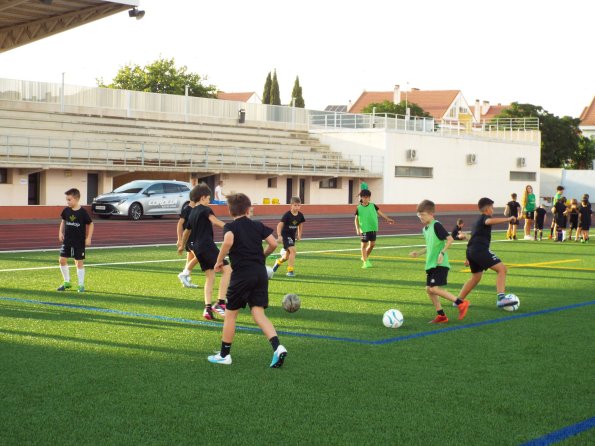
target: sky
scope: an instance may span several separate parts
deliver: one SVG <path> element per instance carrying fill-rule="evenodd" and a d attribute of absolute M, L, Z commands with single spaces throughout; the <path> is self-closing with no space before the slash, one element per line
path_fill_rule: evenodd
<path fill-rule="evenodd" d="M 344 105 L 357 99 L 363 91 L 391 91 L 397 83 L 403 89 L 418 88 L 425 90 L 461 90 L 470 106 L 477 99 L 495 104 L 508 104 L 514 101 L 539 105 L 554 115 L 578 117 L 595 96 L 595 61 L 592 50 L 595 0 L 500 0 L 496 2 L 473 0 L 391 2 L 387 0 L 348 1 L 328 0 L 289 2 L 266 0 L 140 0 L 140 8 L 147 12 L 142 20 L 131 19 L 125 12 L 0 54 L 0 78 L 30 80 L 60 83 L 63 72 L 68 85 L 96 86 L 98 77 L 109 83 L 120 67 L 130 64 L 146 65 L 160 58 L 174 58 L 178 66 L 184 65 L 220 90 L 228 92 L 255 92 L 261 97 L 267 73 L 277 70 L 282 103 L 289 103 L 295 77 L 299 78 L 307 108 L 321 110 L 328 105 Z"/>

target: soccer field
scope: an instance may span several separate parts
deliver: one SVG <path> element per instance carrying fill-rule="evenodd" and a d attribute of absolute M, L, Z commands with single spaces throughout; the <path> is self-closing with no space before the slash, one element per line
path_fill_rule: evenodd
<path fill-rule="evenodd" d="M 373 269 L 361 269 L 358 238 L 300 241 L 295 278 L 286 278 L 284 265 L 271 281 L 269 315 L 289 353 L 282 369 L 268 369 L 273 350 L 245 310 L 238 319 L 239 328 L 232 347 L 232 366 L 208 364 L 206 357 L 220 347 L 221 323 L 202 320 L 203 290 L 182 288 L 177 277 L 184 264 L 173 246 L 87 250 L 85 294 L 53 291 L 62 281 L 57 264 L 58 252 L 0 253 L 0 375 L 2 379 L 2 445 L 43 444 L 185 444 L 466 445 L 518 445 L 544 437 L 542 444 L 552 444 L 561 428 L 571 433 L 559 445 L 595 444 L 595 245 L 591 244 L 520 241 L 494 241 L 491 248 L 509 268 L 507 290 L 520 296 L 520 310 L 511 314 L 496 308 L 495 273 L 489 271 L 469 297 L 471 303 L 466 319 L 458 322 L 456 308 L 443 301 L 449 324 L 437 326 L 426 323 L 436 314 L 425 292 L 424 260 L 407 257 L 424 242 L 420 236 L 380 237 L 372 255 Z M 455 295 L 470 275 L 463 264 L 465 244 L 457 243 L 449 250 L 452 267 L 447 288 Z M 399 329 L 384 328 L 381 315 L 389 308 L 399 308 L 406 321 Z M 298 293 L 303 307 L 291 315 L 280 306 L 283 294 Z M 192 279 L 201 285 L 205 282 L 197 267 Z"/>

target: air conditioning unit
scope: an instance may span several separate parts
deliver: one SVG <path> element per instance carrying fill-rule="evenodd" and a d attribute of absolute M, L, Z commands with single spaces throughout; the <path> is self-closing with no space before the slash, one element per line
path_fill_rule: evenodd
<path fill-rule="evenodd" d="M 418 155 L 416 150 L 414 149 L 409 149 L 411 150 L 407 150 L 407 160 L 409 161 L 413 161 L 417 160 Z"/>
<path fill-rule="evenodd" d="M 475 154 L 468 154 L 467 157 L 467 164 L 469 165 L 473 165 L 477 163 L 477 155 Z"/>
<path fill-rule="evenodd" d="M 520 167 L 526 167 L 526 158 L 522 157 L 518 158 L 517 159 L 517 166 Z"/>

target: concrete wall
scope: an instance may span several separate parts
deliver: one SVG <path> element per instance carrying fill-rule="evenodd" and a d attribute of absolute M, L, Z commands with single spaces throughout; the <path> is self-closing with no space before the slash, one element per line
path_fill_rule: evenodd
<path fill-rule="evenodd" d="M 28 175 L 25 173 L 21 174 L 18 169 L 14 169 L 8 168 L 8 180 L 6 184 L 0 184 L 0 204 L 7 206 L 17 206 L 26 205 L 28 201 Z M 0 212 L 2 212 L 1 207 Z"/>
<path fill-rule="evenodd" d="M 565 190 L 564 194 L 568 199 L 575 198 L 580 201 L 582 195 L 586 193 L 590 195 L 590 201 L 593 202 L 595 195 L 595 170 L 569 170 L 557 168 L 543 168 L 541 171 L 541 185 L 543 192 L 543 196 L 548 197 L 553 197 L 556 192 L 556 187 L 559 185 L 565 186 Z"/>

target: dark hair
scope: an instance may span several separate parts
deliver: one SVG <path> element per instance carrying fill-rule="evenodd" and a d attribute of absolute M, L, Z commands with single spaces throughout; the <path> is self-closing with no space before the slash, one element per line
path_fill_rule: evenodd
<path fill-rule="evenodd" d="M 557 187 L 557 191 L 560 191 L 565 190 L 564 186 L 560 185 L 558 186 Z"/>
<path fill-rule="evenodd" d="M 202 197 L 207 196 L 211 197 L 211 190 L 207 184 L 205 183 L 200 183 L 197 185 L 190 191 L 189 196 L 190 200 L 194 202 L 198 202 Z"/>
<path fill-rule="evenodd" d="M 65 195 L 75 197 L 73 198 L 80 199 L 80 191 L 76 188 L 71 188 L 65 192 Z"/>
<path fill-rule="evenodd" d="M 367 189 L 363 189 L 365 190 L 361 190 L 359 194 L 361 198 L 362 197 L 371 197 L 371 191 Z"/>
<path fill-rule="evenodd" d="M 489 198 L 485 197 L 482 197 L 478 202 L 478 207 L 480 211 L 484 211 L 487 207 L 493 205 L 494 203 L 494 201 Z"/>
<path fill-rule="evenodd" d="M 299 197 L 295 196 L 293 197 L 291 197 L 290 203 L 292 204 L 296 203 L 294 204 L 301 204 L 301 199 Z"/>
<path fill-rule="evenodd" d="M 512 193 L 511 196 L 511 198 L 516 199 L 517 198 L 517 194 L 516 193 Z"/>
<path fill-rule="evenodd" d="M 418 204 L 416 212 L 423 212 L 434 213 L 435 211 L 435 203 L 429 200 L 424 200 Z"/>
<path fill-rule="evenodd" d="M 458 218 L 457 221 L 457 225 L 460 225 L 464 223 L 463 219 L 462 218 Z"/>
<path fill-rule="evenodd" d="M 241 216 L 246 214 L 252 205 L 250 198 L 246 195 L 242 193 L 235 193 L 237 194 L 227 195 L 227 201 L 230 215 L 233 217 Z"/>

